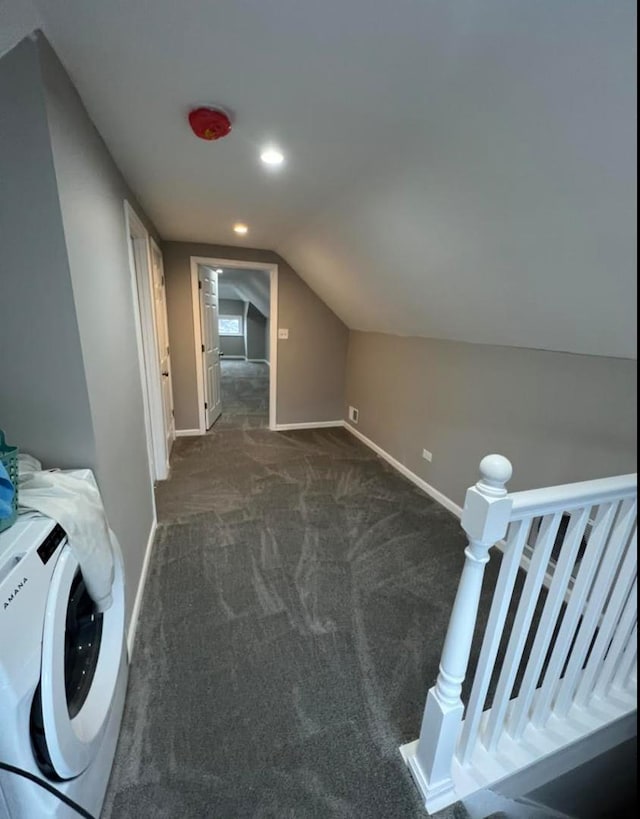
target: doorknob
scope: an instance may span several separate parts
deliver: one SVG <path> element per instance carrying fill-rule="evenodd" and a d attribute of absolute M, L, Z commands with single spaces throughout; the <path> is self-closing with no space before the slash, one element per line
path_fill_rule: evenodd
<path fill-rule="evenodd" d="M 167 377 L 169 376 L 169 372 L 168 371 L 164 371 L 160 374 L 162 374 L 162 376 Z"/>

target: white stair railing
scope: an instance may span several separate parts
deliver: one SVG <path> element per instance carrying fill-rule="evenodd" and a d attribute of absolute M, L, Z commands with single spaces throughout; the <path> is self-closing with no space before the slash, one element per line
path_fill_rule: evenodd
<path fill-rule="evenodd" d="M 505 489 L 513 471 L 508 460 L 495 454 L 482 460 L 480 481 L 467 492 L 461 523 L 470 540 L 444 646 L 436 685 L 428 692 L 419 740 L 400 749 L 424 797 L 428 812 L 433 812 L 536 765 L 541 760 L 588 740 L 597 754 L 597 734 L 633 715 L 637 707 L 637 480 L 636 474 L 511 494 Z M 461 695 L 472 648 L 485 570 L 491 548 L 500 543 L 503 557 L 466 708 Z M 526 565 L 526 577 L 518 584 L 518 573 Z"/>

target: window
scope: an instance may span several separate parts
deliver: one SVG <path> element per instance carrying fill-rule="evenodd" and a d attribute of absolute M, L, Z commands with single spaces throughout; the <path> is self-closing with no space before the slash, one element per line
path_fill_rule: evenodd
<path fill-rule="evenodd" d="M 219 334 L 223 336 L 244 336 L 243 323 L 243 317 L 239 316 L 221 315 L 219 318 Z"/>

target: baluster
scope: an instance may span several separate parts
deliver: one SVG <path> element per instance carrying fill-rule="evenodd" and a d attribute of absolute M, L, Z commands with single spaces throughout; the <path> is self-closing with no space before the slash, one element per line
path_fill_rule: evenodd
<path fill-rule="evenodd" d="M 630 687 L 633 681 L 633 678 L 637 671 L 635 667 L 637 660 L 637 622 L 634 627 L 626 649 L 620 663 L 612 684 L 613 688 L 625 689 Z"/>
<path fill-rule="evenodd" d="M 564 717 L 569 713 L 573 700 L 573 696 L 582 669 L 612 587 L 613 582 L 620 567 L 621 559 L 628 542 L 630 529 L 634 525 L 636 514 L 635 502 L 627 519 L 627 527 L 622 530 L 617 541 L 612 538 L 601 563 L 599 572 L 590 593 L 582 618 L 578 632 L 564 676 L 560 683 L 553 712 L 558 716 Z M 624 584 L 624 577 L 618 581 Z M 632 546 L 631 551 L 636 552 Z"/>
<path fill-rule="evenodd" d="M 531 518 L 513 524 L 513 532 L 508 540 L 495 590 L 494 597 L 472 690 L 468 705 L 458 752 L 458 760 L 463 764 L 468 762 L 475 746 L 487 693 L 492 676 L 503 632 L 524 547 L 531 525 Z"/>
<path fill-rule="evenodd" d="M 465 550 L 465 560 L 441 658 L 440 671 L 435 685 L 428 693 L 415 759 L 427 786 L 427 808 L 436 799 L 453 794 L 452 766 L 464 709 L 460 695 L 470 656 L 485 568 L 491 547 L 504 538 L 508 528 L 511 506 L 505 486 L 512 474 L 512 467 L 507 459 L 497 455 L 490 455 L 483 459 L 480 465 L 481 480 L 467 492 L 461 525 L 469 537 L 469 544 Z"/>
<path fill-rule="evenodd" d="M 598 628 L 598 634 L 590 654 L 587 666 L 581 679 L 574 699 L 575 703 L 581 707 L 587 707 L 593 688 L 594 680 L 602 668 L 602 664 L 613 638 L 622 613 L 623 607 L 629 595 L 635 576 L 637 565 L 637 552 L 631 547 L 627 552 L 609 601 L 606 612 Z"/>
<path fill-rule="evenodd" d="M 637 623 L 637 580 L 636 580 L 625 606 L 608 654 L 604 662 L 599 676 L 594 687 L 594 696 L 602 698 L 608 693 L 610 680 L 614 675 L 626 648 L 630 645 L 630 641 Z"/>
<path fill-rule="evenodd" d="M 565 596 L 592 507 L 586 507 L 572 513 L 549 590 L 540 622 L 537 626 L 536 635 L 508 728 L 509 732 L 514 739 L 521 739 L 529 720 L 529 713 L 537 685 L 552 639 Z"/>
<path fill-rule="evenodd" d="M 571 593 L 545 674 L 542 686 L 533 709 L 532 720 L 536 728 L 543 728 L 550 714 L 551 703 L 559 679 L 571 647 L 576 629 L 586 601 L 592 582 L 600 561 L 602 547 L 607 541 L 616 512 L 619 506 L 618 502 L 609 504 L 601 504 Z"/>
<path fill-rule="evenodd" d="M 562 518 L 562 511 L 544 517 L 522 592 L 503 665 L 483 741 L 488 750 L 495 750 L 504 729 L 505 717 L 511 694 L 531 625 L 546 572 Z"/>

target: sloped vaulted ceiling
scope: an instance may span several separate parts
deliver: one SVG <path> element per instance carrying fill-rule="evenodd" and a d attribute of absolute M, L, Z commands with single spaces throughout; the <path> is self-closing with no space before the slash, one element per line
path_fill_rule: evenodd
<path fill-rule="evenodd" d="M 69 0 L 38 0 L 45 31 L 73 77 L 99 130 L 164 237 L 271 248 L 280 252 L 351 328 L 617 356 L 635 356 L 636 163 L 635 85 L 636 9 L 634 0 L 329 0 L 318 3 L 296 0 L 111 0 L 103 3 Z M 191 102 L 226 104 L 236 118 L 232 136 L 214 145 L 196 141 L 184 123 Z M 257 160 L 260 145 L 275 139 L 287 152 L 287 165 L 278 174 L 266 173 Z M 238 218 L 250 224 L 249 238 L 238 242 L 230 227 Z"/>
<path fill-rule="evenodd" d="M 263 270 L 239 269 L 224 269 L 218 280 L 220 297 L 228 299 L 238 299 L 245 302 L 250 302 L 265 318 L 270 316 L 270 273 Z"/>

